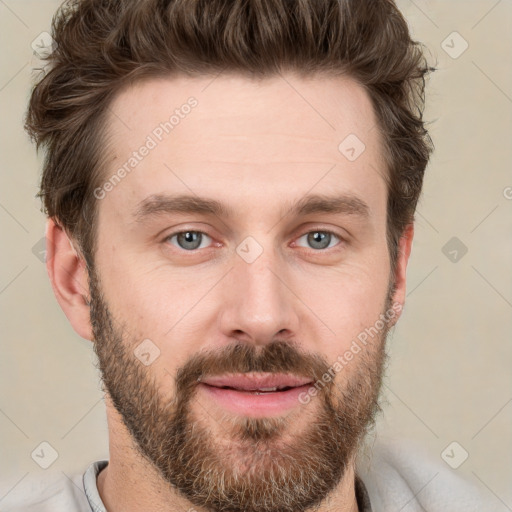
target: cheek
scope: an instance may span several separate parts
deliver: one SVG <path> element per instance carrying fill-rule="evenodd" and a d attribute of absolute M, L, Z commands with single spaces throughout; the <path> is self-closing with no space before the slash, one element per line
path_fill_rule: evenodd
<path fill-rule="evenodd" d="M 151 340 L 158 346 L 166 362 L 174 361 L 184 351 L 176 349 L 176 340 L 195 340 L 202 329 L 212 324 L 216 312 L 212 310 L 211 297 L 208 292 L 219 278 L 213 270 L 201 274 L 170 267 L 159 260 L 151 262 L 135 254 L 129 255 L 127 250 L 124 256 L 116 259 L 103 256 L 101 263 L 102 287 L 111 310 L 116 319 L 125 326 L 133 343 L 147 339 Z M 187 343 L 185 350 L 193 351 L 197 347 L 192 343 Z M 167 349 L 174 353 L 166 354 Z"/>
<path fill-rule="evenodd" d="M 329 329 L 328 334 L 323 342 L 326 356 L 329 361 L 335 361 L 338 355 L 342 354 L 361 333 L 375 325 L 379 320 L 385 308 L 389 281 L 389 276 L 381 262 L 377 268 L 372 268 L 361 263 L 340 267 L 335 271 L 318 273 L 314 278 L 308 280 L 309 285 L 302 290 L 301 296 L 305 297 L 304 301 L 311 310 Z M 382 326 L 380 321 L 377 326 Z"/>
<path fill-rule="evenodd" d="M 109 252 L 105 251 L 97 257 L 97 270 L 100 275 L 102 291 L 113 315 L 128 328 L 129 332 L 147 337 L 162 330 L 162 326 L 171 322 L 174 313 L 170 305 L 173 301 L 173 287 L 167 287 L 150 272 L 140 266 L 136 257 L 122 256 L 123 251 L 118 250 Z M 165 290 L 167 297 L 163 296 Z"/>

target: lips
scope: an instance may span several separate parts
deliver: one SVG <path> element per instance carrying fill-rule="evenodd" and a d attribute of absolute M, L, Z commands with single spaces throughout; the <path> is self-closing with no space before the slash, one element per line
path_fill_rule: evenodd
<path fill-rule="evenodd" d="M 267 392 L 284 391 L 293 388 L 303 386 L 313 381 L 309 378 L 288 374 L 262 373 L 249 373 L 247 374 L 236 374 L 220 376 L 214 376 L 198 379 L 204 384 L 219 388 L 232 389 L 240 391 L 254 391 Z"/>

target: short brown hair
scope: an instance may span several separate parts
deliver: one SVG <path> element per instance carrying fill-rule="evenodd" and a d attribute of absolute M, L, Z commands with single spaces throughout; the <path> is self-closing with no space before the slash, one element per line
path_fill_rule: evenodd
<path fill-rule="evenodd" d="M 307 76 L 317 72 L 348 75 L 366 89 L 374 107 L 384 142 L 385 175 L 388 191 L 387 216 L 387 239 L 393 269 L 398 255 L 398 242 L 406 226 L 412 222 L 433 144 L 423 123 L 425 76 L 436 68 L 428 66 L 421 44 L 411 39 L 406 21 L 392 0 L 68 0 L 59 8 L 52 21 L 52 34 L 57 46 L 48 58 L 48 70 L 32 90 L 24 126 L 39 149 L 42 145 L 46 151 L 40 191 L 46 214 L 56 220 L 77 243 L 89 268 L 93 266 L 95 247 L 95 224 L 97 205 L 93 191 L 101 180 L 104 159 L 102 138 L 108 106 L 121 88 L 142 78 L 183 74 L 194 76 L 230 71 L 265 77 L 289 69 Z"/>

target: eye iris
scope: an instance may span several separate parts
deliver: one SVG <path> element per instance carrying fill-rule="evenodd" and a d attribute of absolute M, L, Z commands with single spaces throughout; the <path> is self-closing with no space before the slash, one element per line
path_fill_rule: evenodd
<path fill-rule="evenodd" d="M 319 249 L 323 249 L 329 246 L 331 237 L 330 233 L 322 232 L 315 231 L 308 234 L 308 242 L 315 248 Z"/>
<path fill-rule="evenodd" d="M 201 233 L 192 231 L 193 232 L 187 231 L 188 232 L 178 233 L 177 238 L 178 242 L 182 248 L 190 250 L 192 249 L 196 249 L 200 246 L 201 242 L 201 237 L 202 237 Z"/>

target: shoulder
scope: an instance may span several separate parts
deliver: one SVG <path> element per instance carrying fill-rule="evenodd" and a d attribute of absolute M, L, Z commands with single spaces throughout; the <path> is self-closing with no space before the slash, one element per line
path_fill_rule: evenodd
<path fill-rule="evenodd" d="M 370 499 L 373 512 L 393 510 L 406 510 L 410 512 L 477 512 L 494 510 L 490 499 L 485 498 L 481 489 L 449 467 L 439 456 L 438 460 L 417 444 L 407 440 L 400 440 L 387 438 L 365 447 L 357 459 L 357 474 L 364 482 Z"/>
<path fill-rule="evenodd" d="M 91 508 L 85 493 L 83 479 L 84 474 L 79 472 L 70 475 L 56 473 L 42 475 L 29 474 L 24 477 L 10 489 L 4 481 L 4 497 L 0 503 L 1 512 L 91 512 Z M 99 463 L 98 462 L 91 464 L 90 468 Z"/>

